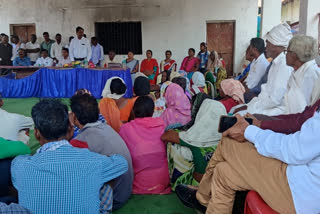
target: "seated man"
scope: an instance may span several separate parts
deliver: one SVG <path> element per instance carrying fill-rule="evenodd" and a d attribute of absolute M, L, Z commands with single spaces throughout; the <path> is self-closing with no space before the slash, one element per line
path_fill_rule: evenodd
<path fill-rule="evenodd" d="M 320 213 L 320 208 L 318 202 L 320 198 L 320 172 L 319 168 L 320 158 L 319 152 L 320 148 L 318 141 L 319 138 L 320 118 L 319 108 L 316 113 L 302 125 L 301 130 L 289 135 L 282 134 L 267 130 L 263 130 L 255 126 L 249 124 L 239 115 L 236 116 L 238 120 L 237 124 L 223 134 L 224 137 L 219 144 L 207 168 L 198 190 L 192 189 L 186 186 L 181 185 L 176 190 L 177 194 L 184 204 L 193 207 L 204 210 L 203 205 L 207 207 L 206 213 L 231 213 L 233 205 L 235 193 L 237 191 L 255 190 L 268 205 L 274 210 L 280 213 Z"/>
<path fill-rule="evenodd" d="M 114 64 L 119 64 L 119 66 L 121 62 L 117 60 L 116 54 L 114 50 L 112 49 L 111 48 L 108 52 L 108 56 L 102 61 L 101 66 L 102 67 L 109 67 L 113 65 Z"/>
<path fill-rule="evenodd" d="M 128 170 L 128 163 L 122 156 L 116 155 L 108 157 L 95 153 L 91 152 L 87 149 L 74 148 L 69 144 L 68 139 L 73 135 L 73 130 L 69 121 L 68 110 L 67 106 L 56 100 L 42 100 L 32 108 L 32 117 L 35 122 L 35 137 L 39 142 L 41 146 L 33 156 L 19 156 L 14 159 L 11 166 L 12 180 L 14 187 L 18 190 L 19 200 L 19 204 L 34 213 L 48 213 L 52 214 L 69 213 L 99 213 L 100 200 L 99 192 L 104 183 L 111 181 L 124 173 Z"/>
<path fill-rule="evenodd" d="M 14 59 L 13 64 L 13 66 L 31 66 L 31 61 L 29 57 L 27 56 L 26 55 L 25 50 L 23 49 L 19 49 L 18 56 Z"/>
<path fill-rule="evenodd" d="M 121 207 L 126 203 L 130 196 L 132 191 L 133 177 L 133 172 L 131 156 L 129 151 L 125 143 L 119 135 L 110 126 L 105 123 L 98 121 L 99 115 L 99 111 L 98 104 L 95 98 L 89 94 L 79 94 L 74 95 L 71 99 L 70 104 L 72 112 L 70 117 L 72 121 L 80 130 L 79 134 L 74 138 L 80 141 L 87 142 L 90 151 L 96 152 L 103 155 L 108 156 L 116 154 L 119 154 L 126 158 L 128 165 L 128 171 L 119 177 L 115 180 L 115 184 L 113 190 L 113 210 L 119 209 Z"/>
<path fill-rule="evenodd" d="M 26 117 L 22 115 L 7 112 L 1 108 L 4 104 L 3 100 L 2 99 L 1 92 L 0 94 L 0 137 L 1 137 L 8 140 L 15 141 L 21 141 L 27 144 L 29 140 L 29 136 L 27 135 L 29 130 L 33 125 L 33 121 L 30 117 Z"/>
<path fill-rule="evenodd" d="M 41 67 L 49 67 L 53 66 L 53 59 L 48 56 L 48 50 L 44 49 L 41 51 L 41 55 L 42 57 L 37 60 L 34 66 Z"/>
<path fill-rule="evenodd" d="M 70 64 L 71 62 L 69 55 L 69 51 L 68 48 L 62 48 L 62 54 L 60 58 L 58 58 L 58 63 L 57 67 L 62 67 L 67 64 Z"/>
<path fill-rule="evenodd" d="M 235 108 L 236 110 L 232 113 L 236 113 L 242 110 L 248 110 L 241 112 L 243 115 L 247 112 L 254 114 L 276 115 L 282 114 L 284 109 L 280 107 L 284 99 L 284 96 L 287 90 L 288 81 L 292 73 L 292 68 L 287 65 L 286 60 L 286 55 L 283 53 L 288 46 L 289 42 L 292 37 L 291 29 L 288 24 L 284 23 L 279 25 L 275 27 L 267 34 L 266 39 L 266 50 L 267 56 L 272 58 L 273 60 L 268 73 L 267 83 L 261 86 L 261 92 L 258 97 L 253 98 L 247 105 L 241 108 L 237 107 Z"/>

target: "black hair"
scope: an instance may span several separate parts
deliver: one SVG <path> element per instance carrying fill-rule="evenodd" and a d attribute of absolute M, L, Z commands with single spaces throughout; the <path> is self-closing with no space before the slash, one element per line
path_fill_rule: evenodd
<path fill-rule="evenodd" d="M 151 53 L 152 56 L 153 54 L 152 50 L 147 50 L 146 53 L 149 52 Z"/>
<path fill-rule="evenodd" d="M 47 32 L 43 32 L 43 37 L 45 35 L 49 35 L 49 33 Z"/>
<path fill-rule="evenodd" d="M 150 92 L 150 84 L 148 78 L 147 78 L 143 76 L 140 76 L 136 78 L 134 84 L 134 89 L 133 89 L 136 96 L 141 96 L 148 95 Z"/>
<path fill-rule="evenodd" d="M 171 56 L 172 54 L 171 50 L 168 50 L 164 53 L 168 54 L 166 53 L 170 53 Z"/>
<path fill-rule="evenodd" d="M 74 36 L 70 36 L 69 39 L 69 41 L 70 43 L 73 38 L 74 40 Z"/>
<path fill-rule="evenodd" d="M 76 33 L 77 32 L 81 30 L 85 30 L 81 27 L 79 25 L 76 29 Z"/>
<path fill-rule="evenodd" d="M 68 107 L 59 100 L 55 99 L 42 99 L 33 107 L 31 113 L 35 126 L 35 128 L 39 130 L 42 136 L 47 140 L 56 140 L 67 135 L 69 124 L 69 120 Z"/>
<path fill-rule="evenodd" d="M 85 125 L 88 123 L 93 123 L 97 121 L 98 121 L 99 115 L 99 109 L 97 100 L 91 95 L 87 94 L 78 94 L 73 96 L 70 100 L 70 106 L 72 111 L 76 116 L 78 120 L 81 125 Z"/>
<path fill-rule="evenodd" d="M 195 53 L 195 49 L 193 48 L 189 48 L 189 51 L 193 51 L 191 52 Z"/>
<path fill-rule="evenodd" d="M 5 33 L 1 33 L 0 35 L 3 36 L 7 35 Z"/>
<path fill-rule="evenodd" d="M 170 79 L 171 71 L 167 70 L 165 70 L 161 73 L 164 74 L 162 73 L 166 73 L 167 77 L 166 75 L 166 80 L 164 81 L 169 81 Z"/>
<path fill-rule="evenodd" d="M 49 53 L 47 49 L 43 49 L 41 52 L 42 53 L 43 52 L 47 52 L 47 55 Z"/>
<path fill-rule="evenodd" d="M 116 53 L 114 49 L 112 47 L 110 50 L 109 48 L 108 54 L 111 52 Z"/>
<path fill-rule="evenodd" d="M 67 48 L 62 48 L 62 51 L 67 51 L 65 52 L 69 53 L 69 49 Z"/>
<path fill-rule="evenodd" d="M 203 42 L 199 44 L 201 45 L 200 46 L 208 47 L 206 46 L 208 45 L 204 42 Z"/>
<path fill-rule="evenodd" d="M 187 82 L 185 78 L 183 77 L 175 77 L 176 78 L 172 79 L 172 82 L 177 84 L 181 87 L 182 87 L 184 91 L 186 90 Z"/>
<path fill-rule="evenodd" d="M 259 38 L 252 38 L 250 42 L 250 46 L 252 46 L 252 47 L 257 49 L 260 54 L 261 54 L 265 52 L 265 43 L 263 39 Z"/>
<path fill-rule="evenodd" d="M 18 40 L 19 41 L 20 40 L 18 36 L 16 35 L 12 35 L 12 38 L 14 38 Z"/>
<path fill-rule="evenodd" d="M 134 54 L 134 51 L 133 50 L 129 50 L 128 53 L 132 52 L 130 53 Z"/>
<path fill-rule="evenodd" d="M 91 37 L 91 40 L 96 41 L 98 41 L 98 38 L 96 37 Z"/>
<path fill-rule="evenodd" d="M 57 32 L 56 37 L 58 36 L 62 37 L 62 36 L 59 32 L 58 34 Z"/>
<path fill-rule="evenodd" d="M 147 96 L 141 96 L 136 100 L 134 105 L 133 110 L 136 119 L 137 118 L 152 117 L 154 112 L 154 108 L 155 106 L 154 102 L 151 97 Z"/>
<path fill-rule="evenodd" d="M 36 34 L 31 34 L 31 37 L 37 37 Z"/>
<path fill-rule="evenodd" d="M 87 35 L 85 34 L 83 34 L 83 37 L 87 38 Z"/>
<path fill-rule="evenodd" d="M 120 95 L 125 93 L 127 88 L 125 84 L 119 79 L 117 78 L 118 79 L 113 79 L 111 82 L 110 87 L 111 93 L 114 94 L 114 93 Z"/>

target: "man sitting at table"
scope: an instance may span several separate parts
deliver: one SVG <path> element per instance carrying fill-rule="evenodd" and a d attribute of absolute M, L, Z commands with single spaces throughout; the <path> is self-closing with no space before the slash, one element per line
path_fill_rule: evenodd
<path fill-rule="evenodd" d="M 61 56 L 58 60 L 58 62 L 57 67 L 62 67 L 67 64 L 70 64 L 71 62 L 69 55 L 69 49 L 67 48 L 62 48 L 62 52 L 61 50 L 62 54 Z"/>
<path fill-rule="evenodd" d="M 2 99 L 1 92 L 0 95 L 0 137 L 1 137 L 7 140 L 16 141 L 21 141 L 27 144 L 29 140 L 29 136 L 26 134 L 33 125 L 33 120 L 29 117 L 28 117 L 21 115 L 7 112 L 1 108 L 4 104 L 3 100 Z"/>
<path fill-rule="evenodd" d="M 108 53 L 108 55 L 103 62 L 101 66 L 109 67 L 109 64 L 121 64 L 118 60 L 117 62 L 116 55 L 116 54 L 114 50 L 112 49 L 110 49 Z"/>
<path fill-rule="evenodd" d="M 25 51 L 24 49 L 20 49 L 18 53 L 18 56 L 14 59 L 13 64 L 13 66 L 31 66 L 31 61 L 29 57 L 27 56 L 26 55 Z"/>
<path fill-rule="evenodd" d="M 41 51 L 41 55 L 42 57 L 37 60 L 35 65 L 33 66 L 42 67 L 49 67 L 53 66 L 53 59 L 48 56 L 48 51 L 45 49 Z"/>

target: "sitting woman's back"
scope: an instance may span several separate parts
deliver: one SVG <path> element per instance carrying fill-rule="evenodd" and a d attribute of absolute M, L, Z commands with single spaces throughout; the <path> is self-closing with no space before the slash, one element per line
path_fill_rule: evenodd
<path fill-rule="evenodd" d="M 123 125 L 120 130 L 120 135 L 126 143 L 131 154 L 134 171 L 133 194 L 169 194 L 171 190 L 169 186 L 169 173 L 165 145 L 160 139 L 165 129 L 165 124 L 161 118 L 152 118 L 154 107 L 153 100 L 147 96 L 142 96 L 137 99 L 133 109 L 136 119 Z"/>

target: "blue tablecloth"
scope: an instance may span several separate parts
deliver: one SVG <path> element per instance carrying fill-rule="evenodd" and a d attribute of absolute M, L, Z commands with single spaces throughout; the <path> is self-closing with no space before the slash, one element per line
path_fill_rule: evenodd
<path fill-rule="evenodd" d="M 24 98 L 28 97 L 51 98 L 70 98 L 78 89 L 85 88 L 89 90 L 97 98 L 101 98 L 101 94 L 107 80 L 112 77 L 117 76 L 121 77 L 126 82 L 127 90 L 125 97 L 129 98 L 133 96 L 131 75 L 130 74 L 130 70 L 100 70 L 76 68 L 77 69 L 61 69 L 57 70 L 55 69 L 41 68 L 32 75 L 22 79 L 15 80 L 4 78 L 0 78 L 0 91 L 3 97 L 10 98 Z"/>

